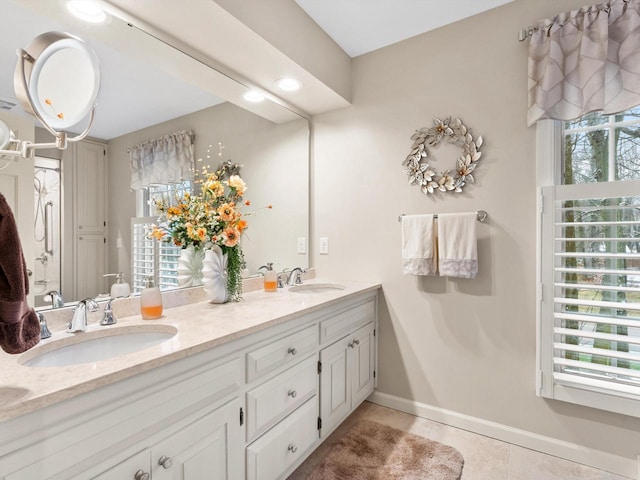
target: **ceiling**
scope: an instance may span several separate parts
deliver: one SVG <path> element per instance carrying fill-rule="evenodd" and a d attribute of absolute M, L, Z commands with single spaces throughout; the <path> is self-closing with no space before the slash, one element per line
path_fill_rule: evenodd
<path fill-rule="evenodd" d="M 117 41 L 109 46 L 101 45 L 100 38 L 93 38 L 95 27 L 78 26 L 78 21 L 58 16 L 53 22 L 49 17 L 51 12 L 62 0 L 44 2 L 40 0 L 1 0 L 4 17 L 11 19 L 3 29 L 4 41 L 0 43 L 0 109 L 4 101 L 16 103 L 13 91 L 13 72 L 16 61 L 15 48 L 26 46 L 37 34 L 51 30 L 71 31 L 87 41 L 97 52 L 103 74 L 96 120 L 90 136 L 106 140 L 224 101 L 212 95 L 214 84 L 220 81 L 203 70 L 190 77 L 198 79 L 190 82 L 175 74 L 191 67 L 177 68 L 180 59 L 174 58 L 161 69 L 151 68 L 146 60 L 159 55 L 149 41 L 128 39 L 130 27 L 119 32 Z M 281 7 L 296 10 L 302 18 L 310 18 L 327 34 L 347 53 L 346 60 L 513 1 L 503 0 L 280 0 Z M 271 50 L 260 50 L 261 43 L 266 44 L 259 27 L 267 22 L 265 11 L 255 10 L 259 23 L 243 24 L 243 15 L 251 5 L 251 0 L 235 4 L 234 19 L 220 7 L 232 8 L 222 0 L 206 2 L 188 10 L 176 9 L 183 0 L 162 0 L 163 9 L 157 9 L 157 0 L 111 0 L 111 3 L 123 4 L 131 9 L 140 8 L 140 18 L 152 18 L 160 10 L 164 11 L 164 25 L 157 26 L 189 44 L 189 35 L 194 36 L 193 47 L 206 54 L 221 43 L 212 37 L 218 29 L 223 35 L 232 24 L 241 25 L 247 33 L 238 41 L 225 43 L 227 57 L 218 61 L 250 80 L 249 70 L 244 73 L 233 64 L 234 60 L 244 56 L 254 75 L 262 61 L 266 70 L 281 69 L 283 58 L 291 64 L 290 70 L 308 76 L 303 81 L 305 88 L 291 99 L 292 104 L 310 114 L 347 105 L 347 101 L 307 70 L 304 64 L 297 64 L 271 45 L 267 45 Z M 287 16 L 272 12 L 272 25 L 281 30 L 286 24 Z M 167 93 L 176 100 L 171 108 L 156 99 L 167 97 Z M 269 83 L 256 78 L 255 83 L 269 93 Z M 137 51 L 135 60 L 122 54 L 122 50 Z M 302 34 L 310 36 L 309 26 L 303 23 L 298 26 L 304 29 Z M 240 96 L 240 91 L 229 93 L 223 97 L 232 101 L 233 95 Z M 68 27 L 68 21 L 75 22 L 73 30 Z M 21 111 L 18 105 L 11 112 Z M 126 78 L 136 81 L 126 83 Z"/>
<path fill-rule="evenodd" d="M 513 1 L 514 0 L 294 0 L 350 57 L 355 57 L 480 13 Z"/>

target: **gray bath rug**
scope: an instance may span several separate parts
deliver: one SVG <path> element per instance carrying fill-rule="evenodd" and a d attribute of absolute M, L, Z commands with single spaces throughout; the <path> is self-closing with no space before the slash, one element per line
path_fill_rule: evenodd
<path fill-rule="evenodd" d="M 367 420 L 360 420 L 334 445 L 326 456 L 313 470 L 307 480 L 460 480 L 464 461 L 462 455 L 455 448 L 393 428 Z"/>

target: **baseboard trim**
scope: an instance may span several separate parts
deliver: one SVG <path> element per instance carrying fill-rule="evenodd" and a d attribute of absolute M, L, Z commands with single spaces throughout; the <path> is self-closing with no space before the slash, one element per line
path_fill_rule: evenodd
<path fill-rule="evenodd" d="M 506 442 L 596 468 L 630 478 L 640 480 L 639 461 L 552 438 L 486 420 L 384 393 L 376 391 L 367 399 L 371 402 L 407 413 Z"/>

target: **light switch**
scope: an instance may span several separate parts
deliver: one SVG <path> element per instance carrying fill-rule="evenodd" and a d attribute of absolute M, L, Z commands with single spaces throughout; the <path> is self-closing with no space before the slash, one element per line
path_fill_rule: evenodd
<path fill-rule="evenodd" d="M 306 246 L 306 237 L 298 237 L 297 240 L 297 253 L 300 254 L 306 254 L 307 247 Z"/>
<path fill-rule="evenodd" d="M 323 255 L 328 255 L 329 253 L 329 241 L 327 237 L 321 237 L 319 240 L 319 253 Z"/>

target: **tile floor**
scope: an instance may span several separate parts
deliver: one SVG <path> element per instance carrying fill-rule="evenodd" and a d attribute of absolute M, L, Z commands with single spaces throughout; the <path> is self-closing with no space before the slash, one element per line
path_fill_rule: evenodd
<path fill-rule="evenodd" d="M 371 403 L 365 401 L 287 480 L 304 480 L 328 450 L 350 427 L 358 418 L 365 418 L 455 447 L 463 455 L 465 462 L 461 480 L 628 480 L 627 478 L 548 455 L 456 428 L 421 418 Z"/>

